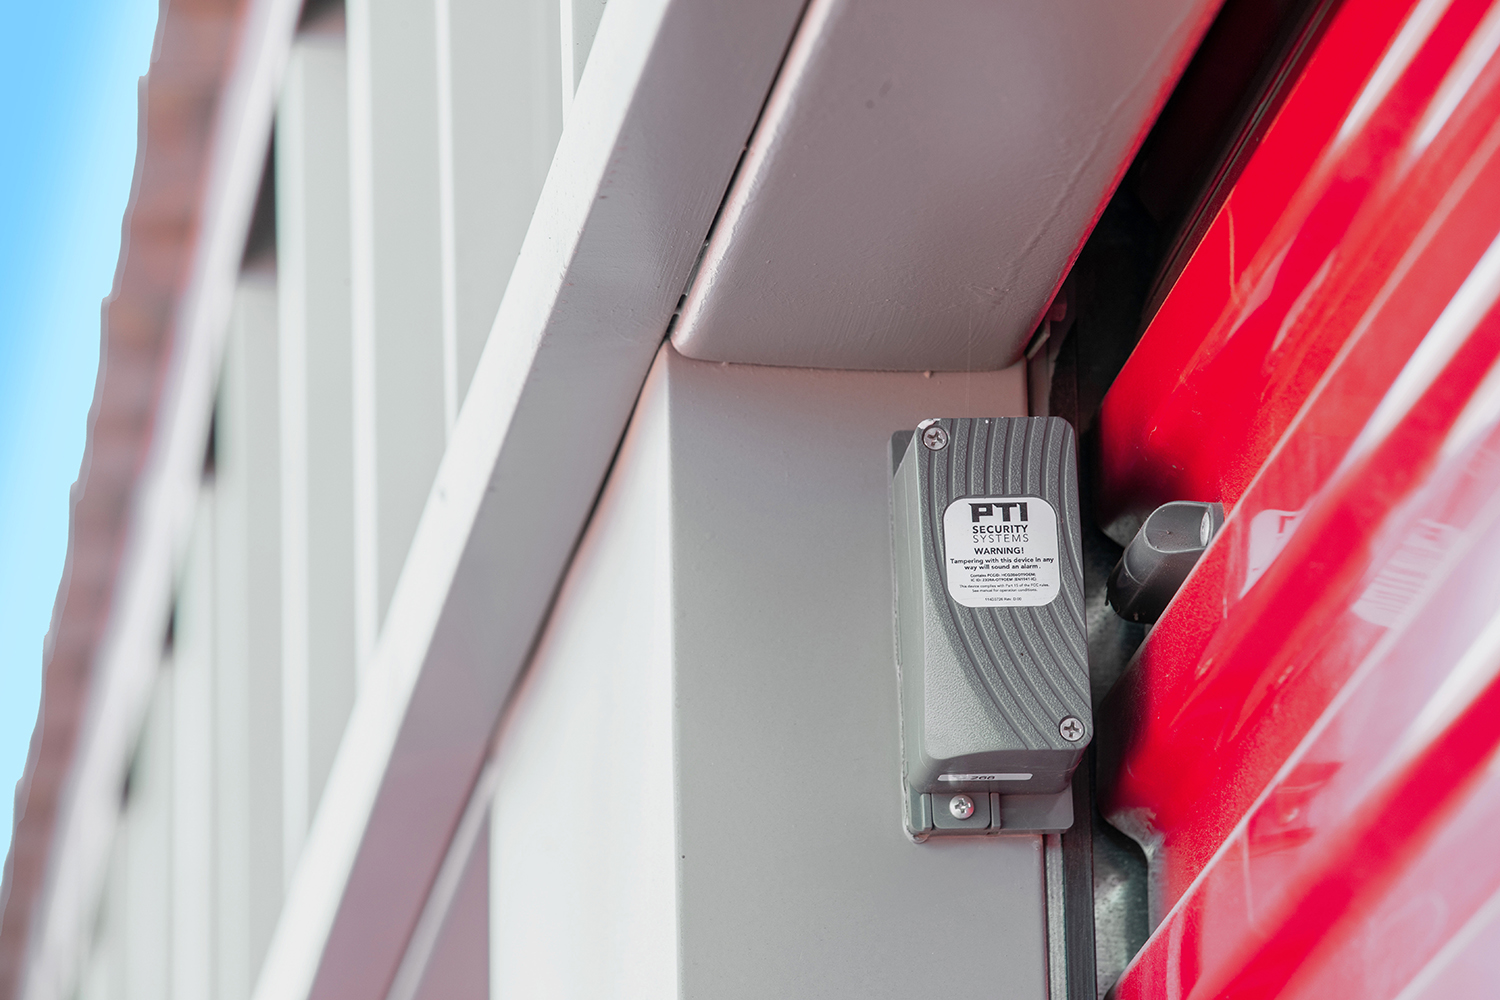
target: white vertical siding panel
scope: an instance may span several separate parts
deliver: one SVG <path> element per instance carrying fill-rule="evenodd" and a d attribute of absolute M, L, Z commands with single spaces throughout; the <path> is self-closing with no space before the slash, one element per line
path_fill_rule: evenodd
<path fill-rule="evenodd" d="M 246 469 L 247 365 L 246 295 L 243 284 L 236 294 L 227 337 L 216 420 L 214 504 L 215 552 L 214 579 L 215 628 L 213 661 L 213 804 L 215 815 L 215 876 L 212 925 L 215 939 L 214 997 L 237 1000 L 241 992 L 233 987 L 247 976 L 247 919 L 249 831 L 248 719 L 243 708 L 249 697 L 249 616 L 250 586 L 245 539 L 249 510 Z"/>
<path fill-rule="evenodd" d="M 669 451 L 664 396 L 648 384 L 610 480 L 560 593 L 556 607 L 506 725 L 498 757 L 499 776 L 491 823 L 491 996 L 569 998 L 657 998 L 677 996 L 677 923 L 674 785 Z"/>
<path fill-rule="evenodd" d="M 451 0 L 433 0 L 434 23 L 439 215 L 445 439 L 450 435 L 456 420 L 459 403 L 457 348 L 457 314 L 455 212 L 453 181 L 454 138 Z"/>
<path fill-rule="evenodd" d="M 172 686 L 172 871 L 171 1000 L 209 1000 L 213 991 L 213 742 L 214 564 L 214 513 L 212 486 L 202 489 L 176 609 L 174 653 L 168 677 Z"/>
<path fill-rule="evenodd" d="M 124 956 L 124 996 L 129 1000 L 165 1000 L 170 996 L 172 781 L 172 672 L 169 660 L 156 686 L 131 767 L 125 812 L 123 868 L 126 916 L 121 931 Z"/>
<path fill-rule="evenodd" d="M 532 218 L 562 130 L 562 93 L 558 86 L 560 57 L 558 0 L 436 0 L 446 6 L 449 26 L 448 63 L 451 121 L 451 177 L 446 186 L 452 205 L 452 323 L 457 404 L 462 405 Z"/>
<path fill-rule="evenodd" d="M 117 836 L 113 847 L 111 860 L 98 916 L 94 924 L 89 954 L 79 990 L 79 1000 L 125 1000 L 125 945 L 123 935 L 128 916 L 127 884 L 123 862 L 124 840 Z"/>
<path fill-rule="evenodd" d="M 281 573 L 279 380 L 276 283 L 274 273 L 258 271 L 246 274 L 237 288 L 227 343 L 219 412 L 215 493 L 217 530 L 215 698 L 216 916 L 215 981 L 218 1000 L 236 1000 L 248 996 L 280 908 L 283 873 L 281 687 Z"/>
<path fill-rule="evenodd" d="M 379 518 L 376 433 L 375 287 L 374 220 L 374 165 L 371 150 L 373 124 L 371 0 L 346 0 L 347 93 L 349 158 L 351 378 L 353 507 L 356 657 L 357 670 L 362 672 L 370 661 L 378 633 L 381 610 L 379 580 Z"/>
<path fill-rule="evenodd" d="M 402 0 L 351 0 L 347 7 L 350 60 L 351 181 L 355 262 L 354 287 L 356 363 L 356 497 L 373 488 L 373 511 L 364 510 L 359 551 L 363 586 L 361 606 L 362 639 L 372 643 L 393 592 L 444 449 L 446 437 L 444 374 L 436 35 L 433 5 Z"/>
<path fill-rule="evenodd" d="M 347 73 L 343 34 L 302 35 L 294 45 L 278 115 L 276 138 L 282 521 L 283 860 L 289 879 L 353 704 L 356 674 L 354 487 L 354 428 L 350 277 L 351 272 Z"/>
<path fill-rule="evenodd" d="M 290 53 L 275 125 L 275 153 L 279 319 L 279 384 L 282 642 L 282 812 L 283 882 L 288 881 L 308 825 L 309 629 L 308 422 L 307 305 L 311 283 L 307 273 L 310 261 L 305 221 L 310 201 L 305 177 L 308 169 L 307 54 L 303 45 L 294 44 Z"/>
<path fill-rule="evenodd" d="M 107 934 L 96 934 L 89 956 L 86 961 L 78 992 L 78 1000 L 115 1000 L 114 983 L 112 973 L 112 955 L 111 942 Z"/>

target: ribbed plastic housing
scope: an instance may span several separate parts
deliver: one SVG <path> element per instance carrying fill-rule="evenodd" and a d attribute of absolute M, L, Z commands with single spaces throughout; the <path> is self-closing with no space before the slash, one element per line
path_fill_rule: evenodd
<path fill-rule="evenodd" d="M 893 503 L 904 776 L 909 792 L 995 791 L 1004 795 L 1058 792 L 1064 788 L 1092 736 L 1074 430 L 1060 418 L 969 418 L 929 421 L 913 435 L 895 472 Z"/>

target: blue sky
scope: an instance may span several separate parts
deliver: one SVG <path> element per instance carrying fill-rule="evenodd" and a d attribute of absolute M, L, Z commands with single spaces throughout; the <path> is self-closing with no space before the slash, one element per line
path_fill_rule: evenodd
<path fill-rule="evenodd" d="M 22 772 L 36 717 L 41 675 L 41 653 L 66 553 L 70 489 L 78 474 L 98 366 L 101 306 L 112 285 L 136 153 L 138 79 L 148 69 L 158 10 L 158 0 L 0 0 L 0 259 L 0 853 L 8 852 L 12 826 L 13 789 Z"/>

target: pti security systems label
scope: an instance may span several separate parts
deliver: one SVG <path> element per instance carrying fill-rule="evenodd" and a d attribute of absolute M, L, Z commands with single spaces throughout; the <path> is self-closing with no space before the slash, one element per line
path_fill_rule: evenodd
<path fill-rule="evenodd" d="M 944 512 L 943 525 L 947 588 L 953 600 L 966 607 L 1034 607 L 1049 604 L 1060 591 L 1059 546 L 1056 511 L 1044 499 L 1032 496 L 1011 497 L 968 497 L 951 502 Z"/>

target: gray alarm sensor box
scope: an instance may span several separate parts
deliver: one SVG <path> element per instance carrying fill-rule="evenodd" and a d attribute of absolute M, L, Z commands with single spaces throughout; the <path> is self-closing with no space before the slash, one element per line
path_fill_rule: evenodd
<path fill-rule="evenodd" d="M 935 419 L 924 422 L 912 436 L 897 466 L 892 489 L 903 768 L 908 832 L 920 839 L 931 833 L 990 832 L 1006 829 L 1050 828 L 1071 825 L 1070 779 L 1092 734 L 1074 432 L 1065 419 L 1036 417 Z M 986 831 L 963 831 L 945 817 L 950 803 L 956 816 L 984 798 L 994 803 Z"/>

